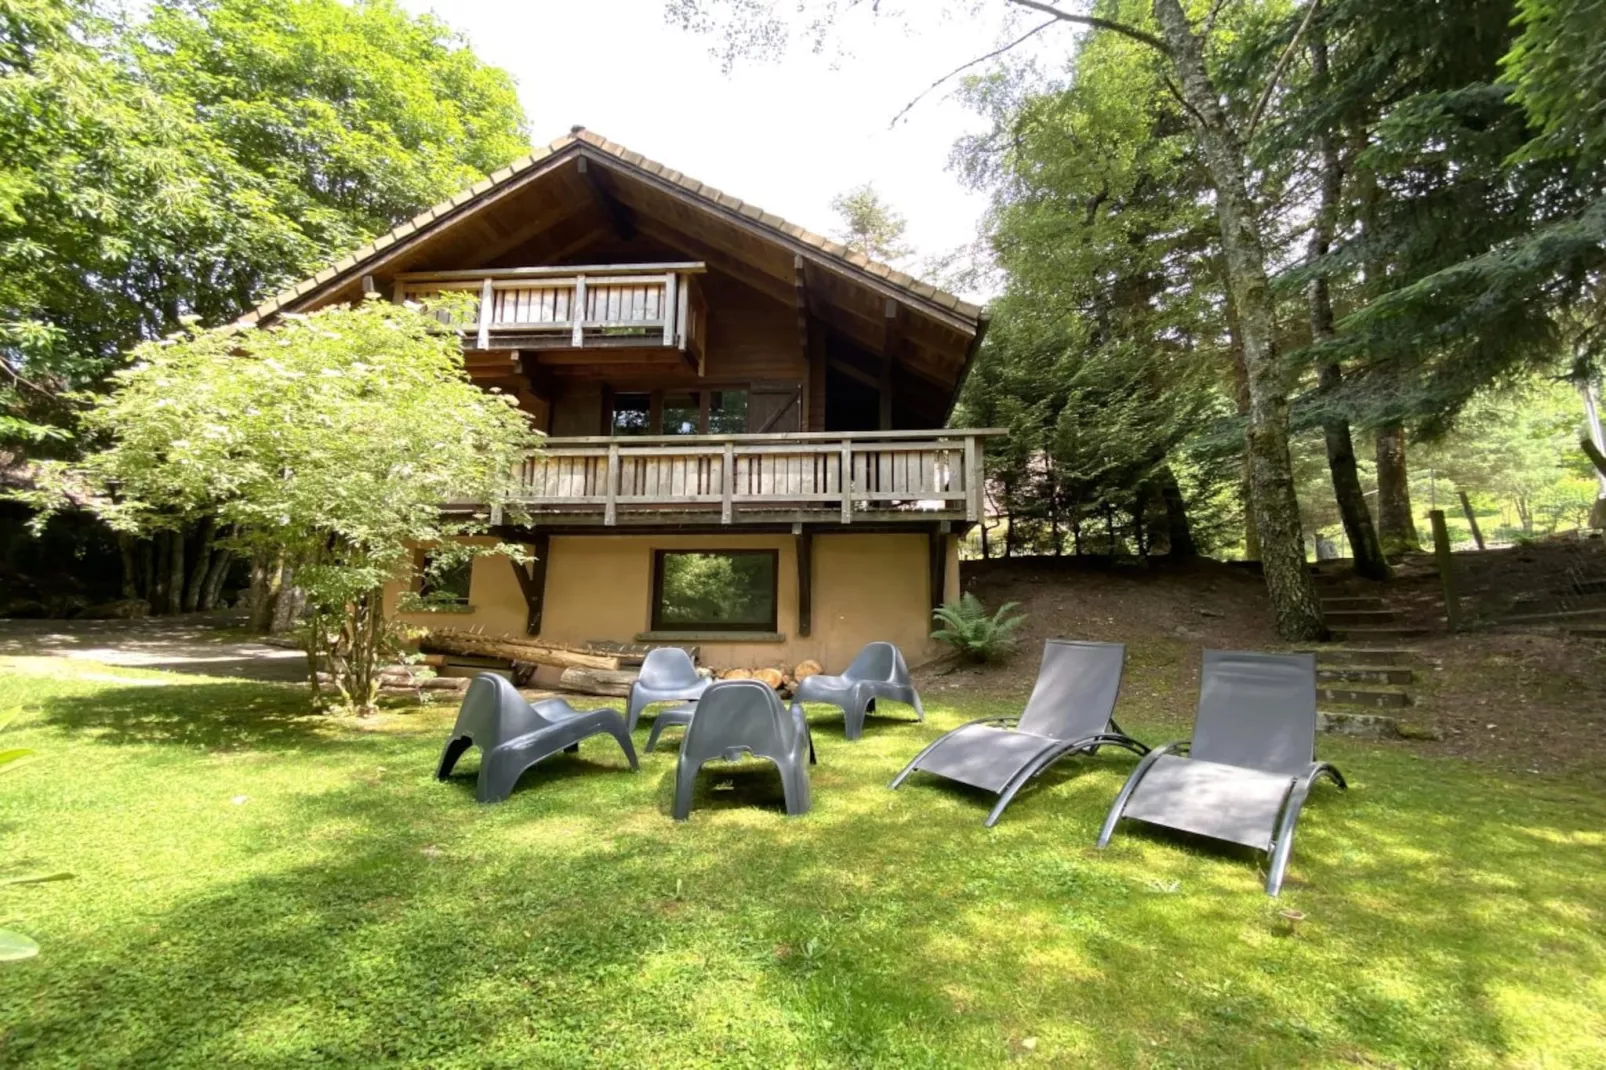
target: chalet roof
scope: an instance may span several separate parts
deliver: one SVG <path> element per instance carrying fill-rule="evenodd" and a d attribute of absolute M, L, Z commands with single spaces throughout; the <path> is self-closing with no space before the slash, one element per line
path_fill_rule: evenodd
<path fill-rule="evenodd" d="M 283 311 L 297 311 L 339 296 L 375 267 L 402 249 L 473 214 L 477 208 L 525 181 L 533 172 L 584 154 L 613 169 L 653 180 L 708 211 L 741 220 L 776 243 L 791 248 L 814 264 L 848 281 L 866 285 L 939 320 L 952 329 L 974 338 L 984 317 L 982 308 L 832 241 L 584 129 L 577 129 L 538 149 L 346 255 L 313 276 L 272 297 L 241 319 L 244 324 L 261 320 Z"/>

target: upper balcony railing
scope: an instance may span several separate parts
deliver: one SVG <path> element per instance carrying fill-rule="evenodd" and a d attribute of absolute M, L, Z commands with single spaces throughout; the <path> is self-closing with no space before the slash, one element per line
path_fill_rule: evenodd
<path fill-rule="evenodd" d="M 526 461 L 520 474 L 520 505 L 540 522 L 606 526 L 672 524 L 827 523 L 941 521 L 977 521 L 983 517 L 983 446 L 986 438 L 1003 434 L 999 429 L 914 431 L 548 439 L 542 452 Z"/>
<path fill-rule="evenodd" d="M 703 263 L 664 263 L 658 264 L 520 268 L 399 274 L 396 283 L 398 300 L 424 301 L 448 292 L 467 292 L 475 298 L 468 315 L 457 323 L 476 348 L 541 348 L 596 345 L 664 346 L 702 355 L 706 312 L 697 277 L 705 271 Z"/>

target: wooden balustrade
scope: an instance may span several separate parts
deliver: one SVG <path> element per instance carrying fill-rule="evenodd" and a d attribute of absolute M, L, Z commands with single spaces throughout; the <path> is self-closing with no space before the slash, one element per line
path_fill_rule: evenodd
<path fill-rule="evenodd" d="M 425 302 L 444 293 L 462 292 L 475 296 L 470 311 L 455 323 L 478 349 L 500 348 L 516 338 L 518 347 L 610 345 L 663 346 L 701 353 L 705 308 L 696 278 L 706 270 L 702 262 L 404 273 L 396 276 L 396 300 Z"/>
<path fill-rule="evenodd" d="M 695 522 L 731 524 L 784 521 L 840 522 L 950 519 L 977 522 L 983 511 L 982 442 L 999 430 L 959 430 L 761 435 L 551 439 L 542 453 L 527 460 L 520 475 L 520 504 L 534 515 L 605 525 Z"/>

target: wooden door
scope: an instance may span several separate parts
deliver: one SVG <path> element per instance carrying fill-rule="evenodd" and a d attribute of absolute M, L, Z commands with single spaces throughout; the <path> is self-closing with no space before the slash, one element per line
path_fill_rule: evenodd
<path fill-rule="evenodd" d="M 750 388 L 748 404 L 748 433 L 796 433 L 802 428 L 802 388 L 800 383 L 754 383 Z"/>

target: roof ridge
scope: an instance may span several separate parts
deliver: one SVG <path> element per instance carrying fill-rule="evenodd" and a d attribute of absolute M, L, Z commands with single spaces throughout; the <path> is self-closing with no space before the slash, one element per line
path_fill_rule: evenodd
<path fill-rule="evenodd" d="M 844 264 L 964 318 L 977 321 L 984 309 L 940 288 L 847 247 L 633 151 L 579 124 L 567 133 L 514 160 L 443 201 L 347 253 L 312 276 L 262 302 L 238 321 L 247 324 L 263 319 L 354 268 L 367 259 L 468 204 L 544 160 L 578 143 L 612 156 L 686 192 L 811 247 Z"/>

